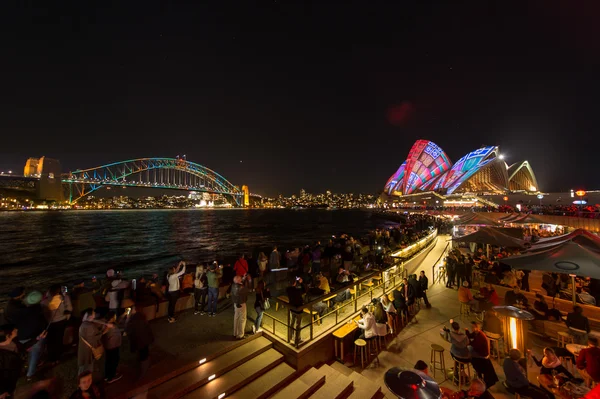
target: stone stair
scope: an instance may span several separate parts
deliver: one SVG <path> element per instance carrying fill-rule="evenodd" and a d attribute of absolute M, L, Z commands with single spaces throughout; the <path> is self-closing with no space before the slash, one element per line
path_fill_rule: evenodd
<path fill-rule="evenodd" d="M 144 397 L 150 399 L 173 399 L 177 398 L 196 399 L 346 399 L 381 399 L 381 389 L 361 375 L 336 362 L 331 365 L 324 364 L 317 368 L 311 367 L 303 373 L 298 373 L 284 361 L 284 355 L 273 348 L 273 343 L 260 335 L 214 358 L 203 360 L 201 364 L 177 371 L 170 378 L 158 381 L 146 391 Z"/>

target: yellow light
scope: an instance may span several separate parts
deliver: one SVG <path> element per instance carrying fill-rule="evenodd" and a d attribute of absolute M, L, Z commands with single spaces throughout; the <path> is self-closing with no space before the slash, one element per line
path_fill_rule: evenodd
<path fill-rule="evenodd" d="M 217 376 L 214 374 L 208 377 L 208 381 L 211 381 Z"/>
<path fill-rule="evenodd" d="M 530 186 L 529 189 L 531 191 L 537 191 L 537 188 L 534 186 Z"/>
<path fill-rule="evenodd" d="M 510 323 L 511 343 L 511 349 L 517 348 L 517 319 L 512 317 L 510 317 Z"/>
<path fill-rule="evenodd" d="M 218 397 L 218 399 L 223 399 L 221 398 L 225 397 L 225 393 L 221 393 Z"/>
<path fill-rule="evenodd" d="M 200 360 L 199 363 L 200 364 L 202 364 L 206 362 L 206 358 L 204 358 Z"/>

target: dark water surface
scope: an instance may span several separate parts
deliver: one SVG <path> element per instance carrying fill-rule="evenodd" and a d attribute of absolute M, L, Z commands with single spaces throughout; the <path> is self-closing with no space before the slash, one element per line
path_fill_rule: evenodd
<path fill-rule="evenodd" d="M 137 278 L 143 273 L 161 272 L 181 259 L 197 262 L 228 258 L 242 251 L 256 253 L 257 249 L 266 250 L 274 244 L 284 248 L 312 243 L 316 239 L 325 240 L 333 234 L 346 232 L 356 237 L 364 235 L 368 230 L 391 223 L 368 211 L 350 210 L 233 210 L 139 210 L 105 211 L 31 212 L 0 212 L 0 302 L 5 302 L 9 291 L 15 286 L 43 289 L 54 283 L 70 283 L 79 278 L 89 279 L 94 275 L 102 276 L 108 269 L 123 270 L 128 278 Z"/>

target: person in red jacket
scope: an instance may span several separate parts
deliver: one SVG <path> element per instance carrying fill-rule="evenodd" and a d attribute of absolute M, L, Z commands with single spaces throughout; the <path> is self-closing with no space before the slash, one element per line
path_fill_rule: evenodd
<path fill-rule="evenodd" d="M 482 377 L 487 387 L 492 387 L 495 383 L 499 381 L 493 365 L 489 357 L 489 350 L 487 337 L 481 330 L 480 324 L 474 320 L 472 323 L 472 328 L 473 332 L 469 332 L 469 330 L 465 328 L 465 332 L 470 341 L 471 362 L 478 376 Z"/>
<path fill-rule="evenodd" d="M 600 348 L 598 348 L 598 338 L 591 336 L 588 339 L 588 347 L 581 350 L 577 359 L 577 368 L 588 384 L 593 380 L 595 382 L 600 382 Z"/>
<path fill-rule="evenodd" d="M 241 254 L 239 258 L 235 263 L 234 265 L 234 269 L 236 273 L 236 275 L 242 277 L 248 273 L 248 271 L 249 267 L 244 254 Z"/>

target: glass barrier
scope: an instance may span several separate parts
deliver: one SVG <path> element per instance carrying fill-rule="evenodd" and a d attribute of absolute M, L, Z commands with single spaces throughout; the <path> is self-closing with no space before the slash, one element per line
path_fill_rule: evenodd
<path fill-rule="evenodd" d="M 300 342 L 310 341 L 330 331 L 339 324 L 346 321 L 363 307 L 371 303 L 373 299 L 389 294 L 402 283 L 403 278 L 407 277 L 405 263 L 433 242 L 437 236 L 437 230 L 434 230 L 431 234 L 418 242 L 403 249 L 402 257 L 394 257 L 394 263 L 384 270 L 376 270 L 362 276 L 346 286 L 319 297 L 294 310 L 300 312 Z M 299 346 L 295 341 L 295 332 L 298 327 L 297 322 L 292 313 L 288 298 L 285 294 L 271 298 L 271 308 L 263 313 L 263 330 L 297 347 Z"/>

